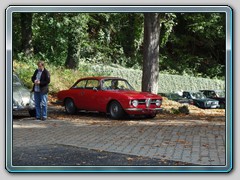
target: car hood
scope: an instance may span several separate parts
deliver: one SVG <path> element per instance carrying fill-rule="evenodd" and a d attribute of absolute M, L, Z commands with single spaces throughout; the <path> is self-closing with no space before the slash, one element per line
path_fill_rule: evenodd
<path fill-rule="evenodd" d="M 213 98 L 212 99 L 223 101 L 225 100 L 225 97 L 215 97 Z"/>
<path fill-rule="evenodd" d="M 211 101 L 218 101 L 213 99 L 207 98 L 203 98 L 205 99 L 193 99 L 193 100 L 202 102 Z"/>
<path fill-rule="evenodd" d="M 146 92 L 130 91 L 117 90 L 115 91 L 110 91 L 113 93 L 120 94 L 124 96 L 127 96 L 128 98 L 137 99 L 144 99 L 148 98 L 155 99 L 162 99 L 162 97 L 161 96 Z"/>
<path fill-rule="evenodd" d="M 28 100 L 28 102 L 30 98 L 30 94 L 29 90 L 24 87 L 17 85 L 13 85 L 13 100 L 18 102 L 22 102 L 24 98 L 25 102 L 26 101 Z"/>

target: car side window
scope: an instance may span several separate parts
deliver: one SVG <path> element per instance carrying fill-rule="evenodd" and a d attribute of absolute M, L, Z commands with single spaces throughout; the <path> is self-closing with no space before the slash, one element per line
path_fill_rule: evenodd
<path fill-rule="evenodd" d="M 119 89 L 124 89 L 122 90 L 127 89 L 129 88 L 127 87 L 125 81 L 119 81 L 118 85 Z"/>
<path fill-rule="evenodd" d="M 207 91 L 204 91 L 203 94 L 208 97 L 211 95 L 211 92 Z"/>
<path fill-rule="evenodd" d="M 183 96 L 181 97 L 187 98 L 187 93 L 185 92 L 183 92 Z"/>
<path fill-rule="evenodd" d="M 86 89 L 91 89 L 95 88 L 99 89 L 99 81 L 97 80 L 88 80 L 86 85 Z"/>
<path fill-rule="evenodd" d="M 102 85 L 102 89 L 105 90 L 106 90 L 110 89 L 111 85 L 111 80 L 106 80 L 104 81 L 103 81 Z"/>
<path fill-rule="evenodd" d="M 185 98 L 191 99 L 191 97 L 189 93 L 188 92 L 184 92 L 183 95 L 184 99 Z"/>
<path fill-rule="evenodd" d="M 85 86 L 87 82 L 87 80 L 82 80 L 78 82 L 74 87 L 75 88 L 81 88 L 81 89 L 85 88 Z"/>
<path fill-rule="evenodd" d="M 216 93 L 214 91 L 210 91 L 212 92 L 209 92 L 208 96 L 211 97 L 217 97 Z"/>

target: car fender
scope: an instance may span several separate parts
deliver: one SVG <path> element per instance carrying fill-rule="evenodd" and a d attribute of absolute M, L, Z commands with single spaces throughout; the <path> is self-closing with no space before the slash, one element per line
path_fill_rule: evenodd
<path fill-rule="evenodd" d="M 126 106 L 126 102 L 129 100 L 125 99 L 117 99 L 115 98 L 113 99 L 114 98 L 110 99 L 109 100 L 106 107 L 106 112 L 110 111 L 109 110 L 109 108 L 110 104 L 114 101 L 116 101 L 122 106 L 123 110 Z"/>

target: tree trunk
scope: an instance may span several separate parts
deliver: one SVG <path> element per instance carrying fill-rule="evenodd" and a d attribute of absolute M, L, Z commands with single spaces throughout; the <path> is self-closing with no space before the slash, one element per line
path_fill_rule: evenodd
<path fill-rule="evenodd" d="M 144 43 L 143 62 L 143 66 L 142 87 L 142 91 L 145 92 L 149 92 L 157 94 L 158 92 L 158 87 L 159 67 L 159 47 L 160 27 L 160 14 L 158 13 L 145 13 L 144 16 Z"/>
<path fill-rule="evenodd" d="M 74 17 L 77 15 L 74 13 L 70 13 L 66 16 L 68 17 L 70 22 L 68 26 L 68 30 L 67 34 L 66 34 L 68 38 L 68 42 L 67 57 L 65 62 L 65 66 L 68 68 L 73 69 L 77 69 L 78 67 L 79 61 L 77 55 L 78 51 L 78 47 L 80 39 L 79 40 L 79 35 L 75 26 L 74 27 L 75 20 L 74 22 Z"/>
<path fill-rule="evenodd" d="M 25 55 L 26 56 L 31 56 L 33 55 L 33 51 L 32 36 L 32 13 L 21 13 L 21 33 L 22 39 L 21 43 L 22 51 Z"/>
<path fill-rule="evenodd" d="M 78 64 L 77 51 L 78 41 L 77 43 L 76 37 L 74 32 L 69 32 L 68 37 L 68 45 L 67 58 L 65 64 L 66 67 L 71 69 L 75 69 L 78 68 Z"/>

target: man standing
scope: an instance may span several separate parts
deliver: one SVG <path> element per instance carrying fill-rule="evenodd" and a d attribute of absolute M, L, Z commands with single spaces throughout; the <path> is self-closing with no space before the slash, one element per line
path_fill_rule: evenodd
<path fill-rule="evenodd" d="M 43 121 L 47 119 L 47 112 L 48 94 L 49 88 L 48 90 L 48 85 L 50 82 L 50 74 L 46 68 L 44 66 L 44 62 L 42 61 L 40 61 L 37 63 L 38 69 L 36 69 L 32 77 L 32 82 L 34 83 L 33 88 L 35 102 L 36 112 L 36 119 L 38 120 L 42 119 Z"/>

